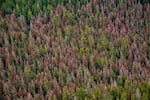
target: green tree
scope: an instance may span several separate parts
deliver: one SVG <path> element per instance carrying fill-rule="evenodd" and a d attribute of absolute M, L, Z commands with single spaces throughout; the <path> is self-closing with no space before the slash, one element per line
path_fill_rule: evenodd
<path fill-rule="evenodd" d="M 29 23 L 32 16 L 32 12 L 31 9 L 29 9 L 27 15 L 28 15 L 27 18 L 27 22 Z"/>
<path fill-rule="evenodd" d="M 7 14 L 8 14 L 12 13 L 13 9 L 14 5 L 15 6 L 13 2 L 13 0 L 8 0 L 10 1 L 5 2 L 7 1 L 4 2 L 3 0 L 2 6 L 3 7 L 1 7 L 3 11 Z"/>
<path fill-rule="evenodd" d="M 85 88 L 81 87 L 77 89 L 76 94 L 76 95 L 79 100 L 84 100 L 87 95 L 87 92 Z"/>

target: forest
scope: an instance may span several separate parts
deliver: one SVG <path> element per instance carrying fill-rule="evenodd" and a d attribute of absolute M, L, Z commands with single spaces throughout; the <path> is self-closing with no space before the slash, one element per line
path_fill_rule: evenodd
<path fill-rule="evenodd" d="M 0 100 L 150 100 L 150 0 L 0 0 Z"/>

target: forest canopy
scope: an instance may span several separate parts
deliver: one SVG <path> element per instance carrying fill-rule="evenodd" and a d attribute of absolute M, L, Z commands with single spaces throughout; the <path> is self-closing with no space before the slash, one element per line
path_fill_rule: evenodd
<path fill-rule="evenodd" d="M 20 99 L 25 100 L 101 100 L 150 100 L 150 21 L 150 0 L 0 0 L 0 100 L 9 100 L 13 99 L 16 100 Z"/>

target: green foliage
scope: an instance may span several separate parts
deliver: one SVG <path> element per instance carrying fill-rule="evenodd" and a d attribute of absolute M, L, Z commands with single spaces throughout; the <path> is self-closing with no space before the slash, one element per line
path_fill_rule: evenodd
<path fill-rule="evenodd" d="M 102 35 L 101 40 L 102 49 L 107 49 L 108 45 L 108 42 L 106 37 L 103 33 Z"/>
<path fill-rule="evenodd" d="M 65 11 L 65 15 L 69 22 L 69 24 L 73 25 L 77 22 L 76 21 L 74 13 L 67 10 Z"/>
<path fill-rule="evenodd" d="M 55 27 L 57 27 L 61 26 L 61 17 L 58 15 L 54 16 L 53 15 L 52 22 Z"/>
<path fill-rule="evenodd" d="M 106 57 L 105 58 L 99 57 L 97 57 L 96 62 L 96 68 L 99 69 L 103 69 L 103 67 L 107 67 L 108 65 L 108 61 Z"/>
<path fill-rule="evenodd" d="M 118 88 L 110 88 L 109 92 L 112 97 L 113 100 L 120 100 L 121 96 L 121 90 Z"/>
<path fill-rule="evenodd" d="M 140 41 L 141 39 L 141 38 L 140 34 L 135 34 L 134 38 L 136 41 Z"/>
<path fill-rule="evenodd" d="M 150 90 L 150 87 L 147 81 L 144 81 L 140 86 L 140 90 L 142 94 L 142 98 L 146 98 L 150 99 L 150 95 L 145 95 L 148 94 L 149 94 Z M 147 97 L 144 97 L 145 96 Z"/>
<path fill-rule="evenodd" d="M 78 100 L 85 100 L 86 95 L 87 97 L 87 92 L 85 88 L 81 87 L 79 88 L 78 88 L 76 92 L 76 97 L 77 95 Z"/>
<path fill-rule="evenodd" d="M 127 93 L 124 89 L 121 94 L 121 96 L 120 100 L 127 100 Z"/>
<path fill-rule="evenodd" d="M 24 50 L 20 50 L 21 56 L 22 59 L 25 60 L 26 60 L 26 52 Z"/>
<path fill-rule="evenodd" d="M 109 51 L 111 59 L 114 61 L 115 60 L 117 55 L 117 51 L 112 42 L 111 43 L 110 41 L 109 46 L 110 51 Z"/>
<path fill-rule="evenodd" d="M 150 0 L 138 0 L 141 4 L 150 3 Z"/>
<path fill-rule="evenodd" d="M 122 48 L 124 51 L 128 51 L 129 43 L 130 42 L 126 39 L 122 39 Z"/>
<path fill-rule="evenodd" d="M 125 87 L 125 82 L 126 78 L 125 77 L 121 77 L 123 78 L 117 80 L 117 84 L 122 87 Z M 118 75 L 114 76 L 115 77 Z"/>
<path fill-rule="evenodd" d="M 47 53 L 47 49 L 45 47 L 41 47 L 39 50 L 39 53 L 41 57 L 44 57 Z"/>
<path fill-rule="evenodd" d="M 8 39 L 10 44 L 13 44 L 15 40 L 14 36 L 11 34 L 9 34 Z"/>
<path fill-rule="evenodd" d="M 0 47 L 4 46 L 3 45 L 3 42 L 1 38 L 0 40 Z"/>
<path fill-rule="evenodd" d="M 80 0 L 80 3 L 84 5 L 85 4 L 86 4 L 91 0 Z"/>
<path fill-rule="evenodd" d="M 96 100 L 104 100 L 103 92 L 102 91 L 98 86 L 96 89 L 97 90 L 94 90 L 92 94 L 93 94 L 93 99 Z"/>
<path fill-rule="evenodd" d="M 54 68 L 53 71 L 53 77 L 58 80 L 59 78 L 59 73 L 57 68 Z"/>
<path fill-rule="evenodd" d="M 131 100 L 137 100 L 136 97 L 135 93 L 133 94 L 131 94 Z"/>
<path fill-rule="evenodd" d="M 30 22 L 31 16 L 32 18 L 32 13 L 30 9 L 29 8 L 27 15 L 27 22 Z"/>
<path fill-rule="evenodd" d="M 114 68 L 112 75 L 113 79 L 117 79 L 117 78 L 119 74 L 119 70 L 116 68 L 115 70 Z"/>
<path fill-rule="evenodd" d="M 13 8 L 15 5 L 14 0 L 8 0 L 10 1 L 4 0 L 6 1 L 2 1 L 2 6 L 1 7 L 3 11 L 4 9 L 4 13 L 8 13 L 6 14 L 11 13 L 12 13 L 13 9 Z"/>
<path fill-rule="evenodd" d="M 107 38 L 105 34 L 103 33 L 102 33 L 97 45 L 98 50 L 104 50 L 104 51 L 108 49 L 109 45 L 109 43 Z"/>
<path fill-rule="evenodd" d="M 15 11 L 13 11 L 16 16 L 19 16 L 20 14 L 21 13 L 18 5 L 17 4 L 14 10 Z"/>
<path fill-rule="evenodd" d="M 66 28 L 66 35 L 68 38 L 68 43 L 69 41 L 68 45 L 70 42 L 72 37 L 73 31 L 72 27 L 70 26 L 72 25 L 68 25 Z"/>
<path fill-rule="evenodd" d="M 83 29 L 84 29 L 84 34 L 86 35 L 90 35 L 91 33 L 91 27 L 87 25 L 85 25 Z"/>
<path fill-rule="evenodd" d="M 0 0 L 1 4 L 0 2 L 0 7 L 2 5 L 5 0 Z"/>
<path fill-rule="evenodd" d="M 47 80 L 45 80 L 43 84 L 45 85 L 43 85 L 46 92 L 50 89 L 50 82 Z"/>
<path fill-rule="evenodd" d="M 80 48 L 79 51 L 79 57 L 82 57 L 84 55 L 89 56 L 90 52 L 89 48 L 83 47 L 84 48 Z"/>
<path fill-rule="evenodd" d="M 3 26 L 4 30 L 6 30 L 7 32 L 8 28 L 7 21 L 5 20 L 4 19 Z"/>
<path fill-rule="evenodd" d="M 97 22 L 95 17 L 93 16 L 89 18 L 91 19 L 90 20 L 93 26 L 96 26 Z"/>
<path fill-rule="evenodd" d="M 142 98 L 142 100 L 149 100 L 150 98 L 149 94 L 147 93 L 143 93 Z"/>
<path fill-rule="evenodd" d="M 69 90 L 68 92 L 67 87 L 64 87 L 63 89 L 62 100 L 70 100 L 71 98 L 70 97 Z"/>
<path fill-rule="evenodd" d="M 31 67 L 32 66 L 25 66 L 24 71 L 24 73 L 27 78 L 27 82 L 28 82 L 36 77 L 36 74 L 32 72 Z"/>
<path fill-rule="evenodd" d="M 91 48 L 94 47 L 94 43 L 95 45 L 94 40 L 94 39 L 92 35 L 89 35 L 88 38 L 89 45 Z"/>
<path fill-rule="evenodd" d="M 121 46 L 120 57 L 123 58 L 128 59 L 129 46 L 129 42 L 128 39 L 124 39 L 124 37 L 121 41 Z"/>
<path fill-rule="evenodd" d="M 10 1 L 5 0 L 1 0 L 0 6 L 5 13 L 7 14 L 12 13 L 14 12 L 16 16 L 24 15 L 26 18 L 28 22 L 30 22 L 31 16 L 31 15 L 36 16 L 38 15 L 38 12 L 43 12 L 45 14 L 49 15 L 52 9 L 50 8 L 55 7 L 58 5 L 71 4 L 75 6 L 79 3 L 82 5 L 88 4 L 87 3 L 91 0 L 79 0 L 81 1 L 75 0 L 20 0 L 22 1 L 18 0 L 8 0 Z M 68 12 L 68 16 L 70 23 L 74 24 L 75 22 L 74 17 L 71 13 L 69 14 Z"/>
<path fill-rule="evenodd" d="M 83 34 L 81 37 L 81 38 L 83 45 L 83 46 L 87 46 L 87 36 Z"/>

